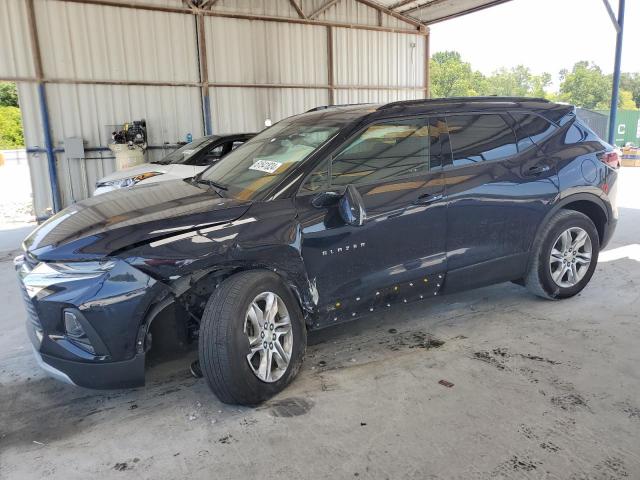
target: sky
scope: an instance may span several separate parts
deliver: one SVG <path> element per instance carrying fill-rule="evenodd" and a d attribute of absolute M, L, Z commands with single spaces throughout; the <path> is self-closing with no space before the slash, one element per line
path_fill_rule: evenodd
<path fill-rule="evenodd" d="M 570 69 L 575 62 L 582 60 L 594 61 L 606 73 L 613 72 L 616 34 L 602 0 L 513 0 L 503 4 L 430 26 L 430 53 L 446 50 L 455 50 L 461 53 L 463 59 L 471 64 L 474 69 L 488 75 L 500 67 L 509 68 L 521 64 L 529 67 L 533 73 L 550 72 L 553 77 L 553 88 L 558 88 L 558 72 L 564 68 Z M 622 57 L 622 71 L 640 72 L 640 0 L 626 0 L 624 39 Z M 616 13 L 619 0 L 609 0 Z"/>

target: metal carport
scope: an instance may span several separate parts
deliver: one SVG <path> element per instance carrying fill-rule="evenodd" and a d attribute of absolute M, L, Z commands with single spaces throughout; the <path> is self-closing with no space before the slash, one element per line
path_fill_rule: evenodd
<path fill-rule="evenodd" d="M 121 0 L 4 0 L 0 6 L 0 40 L 4 47 L 0 62 L 0 80 L 17 82 L 30 164 L 36 216 L 42 217 L 90 194 L 96 180 L 114 169 L 114 162 L 106 146 L 109 140 L 107 126 L 145 117 L 149 132 L 148 159 L 156 158 L 188 135 L 259 130 L 267 117 L 274 121 L 322 104 L 389 101 L 429 97 L 429 24 L 503 3 L 509 0 L 270 0 L 144 0 L 133 2 Z M 64 154 L 64 138 L 81 136 L 85 145 L 86 158 L 70 160 Z"/>

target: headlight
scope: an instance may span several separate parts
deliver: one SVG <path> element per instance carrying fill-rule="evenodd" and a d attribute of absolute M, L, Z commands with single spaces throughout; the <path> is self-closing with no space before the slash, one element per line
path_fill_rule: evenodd
<path fill-rule="evenodd" d="M 58 263 L 41 263 L 32 271 L 35 272 L 41 267 L 65 276 L 71 276 L 82 277 L 100 275 L 105 272 L 110 270 L 116 265 L 115 261 L 109 260 L 105 261 L 94 261 L 80 262 Z"/>
<path fill-rule="evenodd" d="M 33 270 L 20 272 L 20 275 L 30 298 L 34 298 L 42 291 L 53 285 L 77 280 L 94 278 L 102 275 L 113 268 L 117 262 L 109 260 L 110 261 L 102 261 L 58 263 L 40 263 L 33 268 Z"/>
<path fill-rule="evenodd" d="M 130 187 L 135 185 L 140 182 L 144 180 L 158 175 L 162 175 L 164 172 L 146 172 L 135 176 L 102 182 L 96 183 L 96 188 L 103 187 L 121 188 Z"/>

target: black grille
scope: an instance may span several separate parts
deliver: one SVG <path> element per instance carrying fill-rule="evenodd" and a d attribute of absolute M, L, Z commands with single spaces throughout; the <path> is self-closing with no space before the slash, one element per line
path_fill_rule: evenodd
<path fill-rule="evenodd" d="M 33 327 L 40 331 L 44 330 L 43 329 L 38 317 L 38 314 L 35 306 L 29 296 L 24 285 L 20 282 L 21 289 L 27 313 L 27 320 L 31 323 Z"/>

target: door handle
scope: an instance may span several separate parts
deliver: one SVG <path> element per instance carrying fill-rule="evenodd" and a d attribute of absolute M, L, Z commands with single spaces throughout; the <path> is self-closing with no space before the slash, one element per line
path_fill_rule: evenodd
<path fill-rule="evenodd" d="M 550 170 L 550 167 L 547 165 L 537 165 L 531 167 L 524 172 L 525 177 L 526 176 L 536 176 Z"/>
<path fill-rule="evenodd" d="M 434 195 L 426 193 L 421 195 L 413 202 L 413 204 L 418 205 L 426 205 L 443 199 L 445 195 L 439 194 Z"/>

